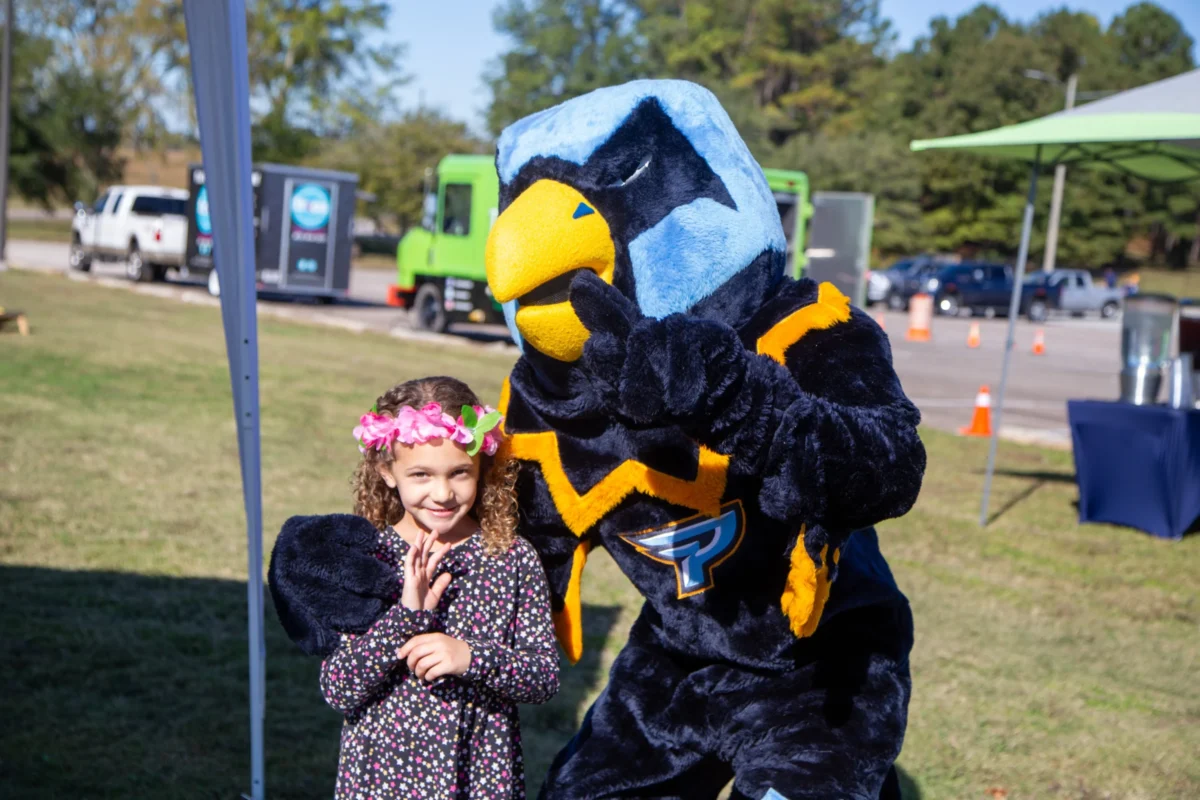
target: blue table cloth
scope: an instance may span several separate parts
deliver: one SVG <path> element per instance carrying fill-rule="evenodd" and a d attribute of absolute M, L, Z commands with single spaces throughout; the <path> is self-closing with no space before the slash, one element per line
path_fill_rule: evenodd
<path fill-rule="evenodd" d="M 1163 538 L 1178 539 L 1200 518 L 1200 410 L 1177 410 L 1162 406 L 1136 406 L 1129 403 L 1068 400 L 1068 417 L 1072 433 L 1079 497 L 1080 522 L 1105 522 L 1132 527 Z"/>

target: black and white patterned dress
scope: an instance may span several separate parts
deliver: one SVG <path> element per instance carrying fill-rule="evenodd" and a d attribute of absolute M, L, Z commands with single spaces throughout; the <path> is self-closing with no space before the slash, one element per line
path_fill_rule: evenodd
<path fill-rule="evenodd" d="M 525 798 L 525 787 L 517 703 L 543 703 L 558 690 L 558 668 L 545 575 L 536 552 L 520 537 L 505 555 L 495 557 L 484 555 L 482 536 L 478 532 L 445 554 L 439 569 L 455 575 L 436 611 L 411 611 L 398 602 L 361 636 L 344 635 L 338 648 L 322 665 L 320 684 L 327 703 L 345 715 L 336 790 L 338 800 Z M 469 643 L 472 659 L 466 675 L 440 678 L 431 685 L 413 675 L 396 654 L 409 637 L 436 630 Z M 409 545 L 390 527 L 382 533 L 378 557 L 395 567 L 403 581 L 402 564 Z"/>

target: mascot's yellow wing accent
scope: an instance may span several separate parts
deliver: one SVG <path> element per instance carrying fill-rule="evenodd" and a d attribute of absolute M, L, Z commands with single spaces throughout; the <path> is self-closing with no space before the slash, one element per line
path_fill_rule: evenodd
<path fill-rule="evenodd" d="M 690 480 L 675 477 L 651 468 L 639 461 L 629 460 L 623 462 L 593 487 L 581 494 L 572 486 L 563 468 L 557 435 L 554 431 L 512 434 L 505 431 L 506 435 L 502 445 L 503 453 L 509 457 L 538 463 L 556 507 L 565 524 L 576 536 L 580 536 L 634 491 L 692 509 L 712 517 L 720 516 L 730 457 L 699 446 L 697 477 Z M 502 389 L 499 409 L 502 414 L 506 412 L 510 395 L 509 383 L 506 379 Z"/>
<path fill-rule="evenodd" d="M 839 323 L 848 321 L 850 317 L 850 300 L 831 283 L 826 282 L 819 284 L 817 301 L 796 311 L 784 318 L 757 340 L 757 352 L 761 355 L 767 355 L 781 364 L 785 363 L 786 350 L 810 331 L 830 328 Z"/>
<path fill-rule="evenodd" d="M 715 517 L 721 514 L 721 500 L 725 490 L 730 457 L 700 446 L 697 475 L 693 480 L 678 478 L 653 469 L 638 461 L 627 460 L 582 495 L 571 484 L 563 467 L 556 433 L 552 431 L 513 434 L 506 432 L 501 448 L 504 456 L 538 463 L 556 507 L 567 528 L 580 537 L 627 496 L 635 491 Z M 555 614 L 556 635 L 573 664 L 583 652 L 579 594 L 581 574 L 591 544 L 584 542 L 575 552 L 563 610 Z M 498 410 L 506 414 L 510 396 L 510 385 L 506 379 L 502 387 Z"/>
<path fill-rule="evenodd" d="M 809 637 L 815 632 L 830 591 L 829 571 L 827 559 L 828 545 L 823 547 L 820 555 L 822 563 L 818 569 L 804 547 L 804 529 L 802 528 L 797 542 L 791 554 L 791 566 L 781 601 L 782 610 L 789 620 L 790 629 L 799 638 Z M 840 553 L 836 548 L 833 553 L 833 563 L 838 563 Z"/>
<path fill-rule="evenodd" d="M 577 547 L 573 555 L 570 577 L 564 599 L 564 608 L 560 611 L 554 612 L 553 619 L 556 636 L 571 664 L 577 664 L 583 652 L 581 602 L 580 597 L 582 572 L 592 546 L 591 541 L 584 539 Z"/>

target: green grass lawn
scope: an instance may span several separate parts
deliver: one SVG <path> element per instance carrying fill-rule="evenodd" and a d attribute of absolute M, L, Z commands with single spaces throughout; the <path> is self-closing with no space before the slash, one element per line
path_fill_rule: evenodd
<path fill-rule="evenodd" d="M 0 616 L 6 642 L 0 666 L 4 725 L 0 732 L 0 796 L 7 798 L 86 797 L 229 798 L 248 788 L 245 532 L 224 343 L 217 311 L 35 274 L 11 271 L 0 276 L 0 304 L 27 310 L 32 336 L 0 335 Z M 1015 798 L 1192 798 L 1200 796 L 1200 695 L 1194 685 L 1200 666 L 1200 536 L 1169 544 L 1129 530 L 1075 524 L 1071 454 L 1003 445 L 993 503 L 999 518 L 984 531 L 975 524 L 986 444 L 926 431 L 930 465 L 921 501 L 912 513 L 879 529 L 884 549 L 915 610 L 914 693 L 902 765 L 916 797 L 985 798 L 996 788 Z M 437 347 L 263 319 L 260 337 L 266 549 L 288 515 L 349 510 L 348 478 L 358 456 L 349 429 L 378 392 L 398 379 L 448 372 L 465 379 L 485 397 L 494 398 L 511 361 L 492 352 Z M 267 791 L 270 798 L 331 797 L 341 719 L 320 701 L 316 661 L 298 655 L 267 608 Z M 584 575 L 585 659 L 564 672 L 564 689 L 549 705 L 523 710 L 531 788 L 601 687 L 638 607 L 638 598 L 607 557 L 597 553 Z"/>
<path fill-rule="evenodd" d="M 1143 292 L 1167 293 L 1181 298 L 1185 297 L 1200 298 L 1200 268 L 1193 268 L 1189 270 L 1170 270 L 1163 268 L 1136 270 L 1140 275 L 1139 289 Z"/>
<path fill-rule="evenodd" d="M 6 237 L 10 240 L 30 240 L 69 243 L 71 239 L 72 223 L 71 219 L 47 218 L 49 219 L 11 219 L 7 220 Z"/>

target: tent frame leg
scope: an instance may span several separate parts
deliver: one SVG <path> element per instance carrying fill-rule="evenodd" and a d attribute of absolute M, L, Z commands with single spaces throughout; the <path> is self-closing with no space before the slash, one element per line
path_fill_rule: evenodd
<path fill-rule="evenodd" d="M 1042 146 L 1038 145 L 1032 167 L 1026 204 L 1024 209 L 1023 224 L 1010 302 L 1005 350 L 991 437 L 983 490 L 979 523 L 981 527 L 986 527 L 988 520 L 989 501 L 997 451 L 1012 350 L 1014 343 L 1015 326 L 1020 307 L 1020 302 L 1031 235 L 1038 178 L 1041 167 Z"/>
<path fill-rule="evenodd" d="M 264 772 L 265 667 L 260 419 L 253 208 L 246 0 L 183 0 L 201 147 L 213 228 L 213 260 L 221 280 L 221 306 L 237 430 L 247 534 L 247 638 L 249 673 L 250 792 L 241 796 L 250 800 L 265 799 Z"/>

